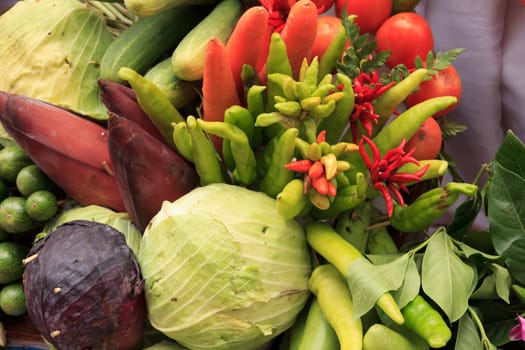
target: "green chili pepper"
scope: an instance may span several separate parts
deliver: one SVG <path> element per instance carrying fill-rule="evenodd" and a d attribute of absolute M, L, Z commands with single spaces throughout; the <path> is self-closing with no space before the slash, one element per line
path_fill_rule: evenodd
<path fill-rule="evenodd" d="M 320 78 L 327 74 L 331 74 L 336 68 L 336 64 L 340 59 L 344 51 L 347 41 L 346 29 L 342 25 L 323 54 L 319 59 L 319 76 Z"/>
<path fill-rule="evenodd" d="M 398 252 L 397 246 L 394 240 L 388 230 L 386 226 L 379 226 L 368 230 L 368 238 L 366 248 L 366 252 L 369 254 L 394 254 Z"/>
<path fill-rule="evenodd" d="M 253 85 L 248 89 L 246 99 L 247 97 L 247 107 L 250 111 L 253 116 L 257 116 L 265 111 L 265 96 L 264 92 L 266 91 L 266 86 L 260 85 Z"/>
<path fill-rule="evenodd" d="M 452 337 L 452 333 L 450 328 L 439 312 L 419 294 L 414 299 L 409 302 L 406 306 L 402 308 L 402 313 L 405 319 L 405 326 L 413 331 L 427 341 L 428 345 L 432 348 L 440 348 L 445 346 Z"/>
<path fill-rule="evenodd" d="M 423 160 L 419 161 L 419 165 L 412 163 L 407 163 L 400 167 L 398 171 L 400 173 L 414 173 L 426 166 L 429 165 L 426 172 L 421 176 L 421 181 L 429 180 L 443 176 L 446 172 L 448 168 L 448 162 L 444 160 L 436 159 L 429 160 Z"/>
<path fill-rule="evenodd" d="M 287 219 L 291 219 L 304 214 L 311 208 L 310 202 L 304 192 L 304 184 L 303 180 L 296 178 L 288 182 L 280 193 L 276 196 L 276 209 L 280 215 Z"/>
<path fill-rule="evenodd" d="M 225 181 L 220 160 L 210 139 L 204 132 L 197 121 L 196 117 L 189 115 L 186 120 L 188 130 L 191 137 L 193 154 L 192 158 L 197 172 L 200 178 L 201 185 L 205 185 L 213 183 L 224 183 Z"/>
<path fill-rule="evenodd" d="M 350 210 L 348 210 L 337 216 L 335 228 L 339 235 L 352 244 L 357 249 L 364 254 L 367 246 L 368 236 L 367 227 L 369 226 L 371 217 L 372 209 L 371 201 L 364 201 L 362 204 Z"/>
<path fill-rule="evenodd" d="M 232 154 L 235 166 L 233 172 L 234 179 L 245 185 L 249 185 L 256 179 L 256 162 L 254 153 L 251 147 L 247 136 L 240 128 L 235 125 L 224 122 L 219 122 L 205 121 L 201 119 L 197 119 L 198 126 L 208 133 L 213 134 L 229 141 L 233 150 Z"/>
<path fill-rule="evenodd" d="M 132 69 L 125 67 L 121 67 L 118 72 L 119 78 L 127 81 L 136 93 L 138 103 L 171 146 L 175 148 L 172 136 L 172 124 L 184 121 L 184 117 L 179 112 L 173 105 L 165 93 L 157 86 Z"/>
<path fill-rule="evenodd" d="M 275 73 L 281 73 L 292 77 L 292 68 L 288 58 L 287 47 L 280 34 L 276 32 L 271 34 L 271 38 L 266 66 L 267 75 Z"/>
<path fill-rule="evenodd" d="M 258 75 L 257 74 L 255 70 L 252 66 L 248 64 L 244 64 L 241 68 L 241 82 L 242 80 L 244 90 L 247 91 L 250 87 L 259 83 Z"/>
<path fill-rule="evenodd" d="M 264 177 L 261 181 L 260 186 L 260 190 L 265 193 L 274 198 L 281 192 L 284 187 L 294 176 L 294 172 L 285 168 L 285 165 L 293 159 L 295 152 L 295 139 L 297 138 L 299 131 L 295 128 L 290 128 L 285 130 L 279 135 L 275 145 L 274 152 L 272 152 L 271 162 Z"/>
<path fill-rule="evenodd" d="M 173 123 L 173 132 L 172 136 L 174 144 L 176 149 L 183 157 L 192 162 L 193 162 L 193 155 L 192 142 L 191 137 L 188 130 L 186 122 L 179 122 L 177 123 Z"/>
<path fill-rule="evenodd" d="M 290 350 L 308 350 L 312 349 L 319 350 L 329 350 L 340 349 L 339 341 L 336 334 L 331 326 L 322 312 L 317 298 L 313 297 L 308 305 L 302 311 L 293 325 L 288 332 L 289 334 L 289 342 L 285 349 Z"/>
<path fill-rule="evenodd" d="M 336 333 L 341 349 L 351 350 L 353 349 L 362 350 L 362 342 L 363 332 L 361 318 L 355 317 L 354 308 L 352 302 L 352 297 L 343 277 L 332 264 L 326 264 L 315 267 L 311 275 L 309 281 L 309 287 L 312 293 L 316 295 L 321 310 L 326 319 Z"/>
<path fill-rule="evenodd" d="M 423 102 L 413 106 L 398 116 L 380 130 L 373 139 L 373 141 L 383 155 L 390 150 L 396 148 L 404 139 L 407 140 L 413 136 L 425 120 L 433 115 L 437 112 L 457 102 L 457 98 L 452 96 L 444 96 L 428 99 Z"/>
<path fill-rule="evenodd" d="M 460 195 L 472 196 L 476 194 L 478 189 L 476 185 L 467 183 L 449 182 L 443 187 L 439 187 L 433 188 L 419 195 L 414 202 L 409 205 L 402 206 L 396 205 L 390 220 L 390 225 L 401 232 L 418 232 L 427 228 L 437 219 L 443 215 L 447 208 L 454 204 Z"/>
<path fill-rule="evenodd" d="M 342 84 L 343 97 L 338 101 L 335 109 L 330 116 L 320 121 L 317 131 L 326 130 L 326 141 L 331 144 L 334 144 L 340 141 L 341 137 L 347 126 L 354 106 L 355 99 L 352 82 L 350 78 L 343 74 L 339 73 L 336 75 L 337 83 L 335 84 Z"/>
<path fill-rule="evenodd" d="M 311 64 L 303 64 L 304 69 L 301 69 L 299 77 L 299 81 L 303 83 L 310 92 L 311 93 L 317 88 L 319 80 L 318 81 L 319 63 L 318 58 L 314 57 L 310 63 Z"/>
<path fill-rule="evenodd" d="M 374 102 L 374 112 L 379 115 L 378 126 L 380 129 L 384 124 L 392 115 L 401 103 L 417 88 L 427 75 L 428 71 L 429 70 L 421 68 L 415 70 L 402 80 L 390 88 L 378 97 Z"/>
<path fill-rule="evenodd" d="M 322 210 L 313 208 L 310 214 L 314 219 L 325 219 L 336 216 L 348 210 L 355 208 L 360 205 L 365 201 L 368 187 L 368 184 L 364 175 L 365 174 L 358 172 L 355 177 L 356 183 L 351 185 L 338 188 L 336 196 L 327 208 Z"/>
<path fill-rule="evenodd" d="M 350 243 L 341 237 L 328 223 L 322 222 L 308 222 L 305 227 L 306 237 L 309 244 L 314 250 L 326 259 L 329 263 L 333 264 L 342 275 L 346 277 L 351 265 L 359 259 L 363 259 L 368 262 L 361 253 Z M 389 292 L 386 292 L 377 299 L 376 304 L 391 320 L 398 324 L 404 324 L 404 318 L 398 306 L 392 296 Z M 363 293 L 367 293 L 367 286 L 363 286 Z"/>
<path fill-rule="evenodd" d="M 363 339 L 363 350 L 390 350 L 388 349 L 397 350 L 427 350 L 429 346 L 423 346 L 402 334 L 380 323 L 375 323 L 368 328 L 365 333 Z"/>
<path fill-rule="evenodd" d="M 252 148 L 255 148 L 254 143 L 259 141 L 254 140 L 256 133 L 254 123 L 254 118 L 249 109 L 238 105 L 233 105 L 226 109 L 224 116 L 224 122 L 239 127 L 247 136 Z M 229 170 L 233 171 L 235 167 L 235 163 L 231 143 L 229 139 L 223 139 L 222 146 L 222 155 L 223 161 Z"/>

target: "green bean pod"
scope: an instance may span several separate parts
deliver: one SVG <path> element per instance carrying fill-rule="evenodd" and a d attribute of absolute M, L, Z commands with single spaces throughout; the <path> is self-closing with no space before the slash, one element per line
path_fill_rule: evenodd
<path fill-rule="evenodd" d="M 318 300 L 314 297 L 311 301 L 309 306 L 302 313 L 289 331 L 289 346 L 285 349 L 290 350 L 308 350 L 312 349 L 319 350 L 333 350 L 340 349 L 339 341 L 335 332 L 332 327 L 328 322 L 321 309 Z"/>
<path fill-rule="evenodd" d="M 297 128 L 290 128 L 285 130 L 279 135 L 274 148 L 276 151 L 272 152 L 271 161 L 266 173 L 260 183 L 260 190 L 265 193 L 274 198 L 281 192 L 286 184 L 294 178 L 294 172 L 283 167 L 294 158 L 295 150 L 295 141 L 299 132 Z"/>
<path fill-rule="evenodd" d="M 232 154 L 234 165 L 233 176 L 235 180 L 245 185 L 249 185 L 256 179 L 256 161 L 254 153 L 249 143 L 248 137 L 246 135 L 240 128 L 235 125 L 224 122 L 205 121 L 201 119 L 197 119 L 197 125 L 206 132 L 220 137 L 230 142 L 233 151 Z"/>
<path fill-rule="evenodd" d="M 328 223 L 322 222 L 308 222 L 305 227 L 306 237 L 309 244 L 315 251 L 325 258 L 325 260 L 334 265 L 341 275 L 347 277 L 351 265 L 359 259 L 365 259 L 362 253 L 350 243 L 341 237 Z M 391 320 L 398 324 L 404 324 L 404 318 L 399 307 L 389 292 L 386 292 L 378 297 L 376 304 Z M 367 293 L 365 285 L 362 293 Z"/>
<path fill-rule="evenodd" d="M 428 118 L 436 113 L 457 102 L 457 98 L 453 96 L 442 96 L 428 99 L 410 108 L 402 113 L 381 129 L 373 139 L 374 142 L 383 155 L 390 150 L 397 147 L 403 140 L 407 140 L 411 138 L 425 121 Z"/>
<path fill-rule="evenodd" d="M 169 144 L 175 148 L 172 136 L 172 124 L 184 121 L 184 117 L 180 113 L 173 105 L 166 94 L 157 86 L 132 69 L 125 67 L 121 67 L 118 72 L 120 78 L 127 81 L 136 93 L 138 103 L 151 120 L 154 125 L 158 129 Z"/>
<path fill-rule="evenodd" d="M 451 330 L 449 326 L 438 311 L 427 301 L 420 295 L 417 295 L 414 299 L 409 302 L 401 311 L 405 319 L 405 326 L 413 331 L 427 341 L 428 345 L 432 348 L 441 348 L 447 345 L 452 336 Z"/>
<path fill-rule="evenodd" d="M 177 123 L 173 123 L 173 135 L 172 133 L 173 142 L 177 151 L 186 159 L 191 162 L 193 162 L 193 153 L 191 136 L 189 133 L 186 122 L 179 122 Z"/>
<path fill-rule="evenodd" d="M 190 115 L 186 120 L 188 130 L 191 137 L 193 154 L 192 156 L 195 167 L 200 179 L 200 183 L 202 186 L 213 183 L 224 183 L 225 180 L 220 160 L 211 140 L 205 133 L 200 126 L 195 117 Z"/>
<path fill-rule="evenodd" d="M 337 84 L 343 84 L 343 96 L 337 103 L 335 109 L 330 116 L 321 120 L 318 126 L 318 132 L 326 129 L 326 141 L 331 144 L 334 144 L 340 141 L 342 135 L 348 124 L 352 111 L 354 107 L 355 99 L 352 82 L 350 78 L 344 74 L 338 73 L 336 76 Z"/>
<path fill-rule="evenodd" d="M 368 328 L 365 333 L 363 339 L 363 350 L 427 350 L 429 346 L 422 346 L 418 343 L 413 341 L 404 335 L 380 323 L 375 323 Z"/>
<path fill-rule="evenodd" d="M 336 333 L 340 345 L 340 349 L 351 350 L 362 350 L 362 344 L 363 332 L 361 318 L 355 316 L 352 297 L 343 277 L 332 264 L 326 264 L 315 267 L 308 282 L 311 292 L 316 295 L 321 310 L 326 319 Z"/>
<path fill-rule="evenodd" d="M 287 219 L 292 219 L 304 213 L 310 209 L 311 204 L 304 192 L 304 183 L 302 179 L 296 178 L 288 182 L 280 193 L 276 196 L 276 209 L 280 215 Z"/>
<path fill-rule="evenodd" d="M 374 112 L 379 115 L 378 127 L 382 127 L 387 120 L 388 120 L 398 107 L 411 93 L 417 89 L 420 84 L 425 78 L 429 70 L 422 68 L 415 70 L 402 80 L 380 95 L 374 102 Z"/>
<path fill-rule="evenodd" d="M 449 182 L 443 187 L 439 187 L 433 188 L 423 193 L 413 202 L 409 205 L 402 206 L 396 205 L 393 213 L 390 219 L 390 225 L 401 232 L 418 232 L 426 229 L 446 211 L 451 205 L 455 203 L 460 194 L 471 196 L 477 194 L 477 186 L 473 184 L 453 182 Z"/>

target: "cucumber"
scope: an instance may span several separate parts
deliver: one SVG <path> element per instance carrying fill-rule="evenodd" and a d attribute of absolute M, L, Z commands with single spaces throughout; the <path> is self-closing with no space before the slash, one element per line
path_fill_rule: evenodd
<path fill-rule="evenodd" d="M 124 0 L 124 4 L 129 11 L 133 14 L 139 17 L 145 17 L 152 16 L 172 8 L 177 7 L 188 5 L 212 5 L 216 4 L 221 0 Z"/>
<path fill-rule="evenodd" d="M 125 82 L 118 77 L 118 72 L 121 67 L 128 67 L 142 74 L 160 61 L 164 55 L 169 55 L 187 33 L 209 14 L 212 8 L 201 6 L 184 6 L 171 9 L 150 17 L 140 18 L 115 38 L 106 50 L 100 62 L 100 78 L 121 83 Z"/>
<path fill-rule="evenodd" d="M 201 86 L 200 81 L 196 82 L 185 81 L 176 76 L 172 69 L 171 58 L 169 57 L 156 64 L 143 76 L 148 80 L 155 84 L 169 99 L 176 108 L 181 108 L 193 101 L 199 96 L 199 90 Z"/>
<path fill-rule="evenodd" d="M 206 46 L 209 40 L 214 37 L 226 43 L 232 32 L 242 12 L 243 6 L 241 0 L 221 0 L 204 19 L 183 38 L 174 50 L 171 58 L 172 68 L 174 72 L 179 78 L 190 81 L 201 80 L 203 75 L 203 69 Z"/>

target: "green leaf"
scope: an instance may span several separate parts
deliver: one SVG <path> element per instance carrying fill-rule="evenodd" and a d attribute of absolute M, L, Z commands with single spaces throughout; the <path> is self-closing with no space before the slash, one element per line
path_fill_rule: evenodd
<path fill-rule="evenodd" d="M 496 252 L 500 254 L 505 253 L 516 241 L 525 237 L 525 146 L 513 133 L 509 131 L 497 151 L 493 165 L 493 171 L 492 182 L 490 187 L 487 201 L 488 209 L 488 216 L 491 227 L 491 235 Z M 521 249 L 514 250 L 515 253 L 522 253 Z M 514 259 L 513 255 L 508 258 Z"/>
<path fill-rule="evenodd" d="M 509 270 L 513 278 L 520 284 L 525 284 L 525 237 L 517 240 L 513 242 L 512 246 L 506 251 L 505 256 L 505 264 Z"/>
<path fill-rule="evenodd" d="M 405 273 L 405 277 L 402 284 L 400 288 L 393 292 L 393 296 L 400 308 L 402 308 L 407 305 L 410 301 L 414 299 L 419 292 L 421 284 L 421 280 L 417 265 L 414 259 L 410 259 Z"/>
<path fill-rule="evenodd" d="M 347 280 L 350 291 L 352 295 L 355 312 L 357 317 L 361 316 L 373 308 L 378 298 L 386 292 L 396 290 L 400 287 L 404 279 L 410 257 L 406 254 L 403 254 L 387 264 L 375 265 L 365 258 L 360 258 L 351 265 L 347 275 Z"/>
<path fill-rule="evenodd" d="M 482 348 L 482 344 L 479 333 L 475 324 L 475 323 L 469 313 L 466 313 L 460 318 L 457 332 L 457 336 L 455 344 L 455 350 L 465 350 L 480 349 Z"/>
<path fill-rule="evenodd" d="M 512 281 L 509 271 L 504 267 L 490 262 L 487 266 L 491 273 L 484 278 L 480 286 L 472 293 L 471 298 L 474 299 L 494 299 L 499 297 L 507 303 L 510 303 L 510 293 Z"/>
<path fill-rule="evenodd" d="M 444 230 L 438 230 L 433 234 L 424 254 L 422 264 L 422 286 L 423 290 L 432 300 L 438 304 L 448 317 L 451 323 L 457 320 L 467 311 L 469 297 L 472 292 L 472 288 L 476 274 L 473 268 L 461 260 L 455 253 L 451 239 Z"/>
<path fill-rule="evenodd" d="M 476 195 L 474 198 L 467 200 L 458 206 L 454 214 L 453 220 L 449 223 L 447 227 L 447 231 L 451 237 L 461 240 L 469 230 L 470 226 L 475 219 L 479 213 L 482 207 L 482 200 L 480 195 Z"/>

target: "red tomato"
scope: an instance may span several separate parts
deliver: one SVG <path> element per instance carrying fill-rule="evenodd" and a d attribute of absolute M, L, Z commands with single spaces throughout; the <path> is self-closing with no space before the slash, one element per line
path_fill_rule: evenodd
<path fill-rule="evenodd" d="M 392 67 L 398 64 L 403 64 L 409 68 L 413 68 L 415 57 L 420 56 L 424 62 L 429 51 L 433 50 L 434 46 L 433 34 L 430 26 L 426 19 L 420 15 L 414 12 L 402 12 L 390 17 L 383 22 L 375 34 L 375 39 L 377 42 L 377 52 L 387 51 L 391 51 L 391 55 L 386 62 L 387 66 Z"/>
<path fill-rule="evenodd" d="M 375 32 L 384 21 L 390 16 L 393 5 L 393 0 L 335 0 L 335 11 L 337 16 L 341 17 L 343 8 L 344 8 L 346 2 L 346 15 L 356 15 L 355 23 L 359 25 L 361 34 Z"/>
<path fill-rule="evenodd" d="M 443 96 L 455 96 L 459 102 L 462 92 L 462 85 L 461 80 L 455 68 L 451 65 L 443 70 L 441 70 L 429 80 L 422 82 L 418 90 L 410 95 L 408 97 L 406 101 L 407 106 L 410 107 L 431 98 Z M 453 110 L 458 105 L 456 103 L 437 113 L 433 116 L 442 116 Z"/>
<path fill-rule="evenodd" d="M 312 0 L 312 1 L 316 6 L 317 8 L 321 10 L 321 13 L 323 13 L 330 9 L 334 4 L 335 0 Z"/>
<path fill-rule="evenodd" d="M 429 117 L 406 143 L 405 148 L 407 152 L 414 148 L 416 148 L 412 156 L 418 160 L 435 159 L 438 155 L 441 149 L 442 143 L 442 133 L 438 122 L 433 117 Z"/>
<path fill-rule="evenodd" d="M 324 15 L 318 17 L 318 24 L 316 36 L 315 40 L 313 44 L 310 59 L 316 56 L 320 59 L 320 58 L 326 50 L 342 26 L 341 18 L 334 16 Z"/>

